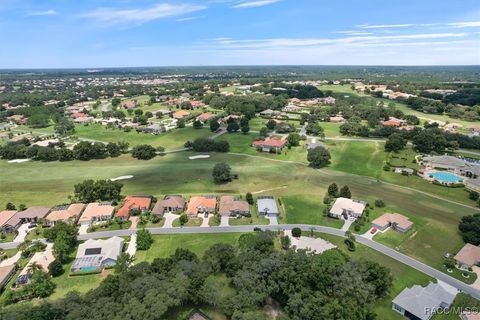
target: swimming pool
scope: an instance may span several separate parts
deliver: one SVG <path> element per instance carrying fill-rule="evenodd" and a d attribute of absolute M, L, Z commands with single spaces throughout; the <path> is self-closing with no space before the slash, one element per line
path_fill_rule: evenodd
<path fill-rule="evenodd" d="M 463 182 L 463 179 L 460 177 L 456 175 L 449 172 L 435 171 L 437 172 L 430 172 L 429 175 L 432 178 L 440 182 L 447 183 L 458 183 Z"/>

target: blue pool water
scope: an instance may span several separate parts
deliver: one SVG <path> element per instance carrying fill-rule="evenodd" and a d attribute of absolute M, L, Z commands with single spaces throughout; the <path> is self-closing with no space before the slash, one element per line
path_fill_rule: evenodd
<path fill-rule="evenodd" d="M 454 174 L 448 172 L 444 172 L 439 171 L 435 172 L 429 173 L 429 177 L 430 176 L 437 180 L 441 182 L 450 183 L 456 183 L 461 182 L 464 180 L 462 178 Z"/>

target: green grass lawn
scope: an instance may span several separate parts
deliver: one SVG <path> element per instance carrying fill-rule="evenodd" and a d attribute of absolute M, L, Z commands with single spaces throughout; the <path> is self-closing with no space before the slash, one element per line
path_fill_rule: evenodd
<path fill-rule="evenodd" d="M 137 251 L 135 259 L 135 263 L 138 263 L 142 261 L 146 261 L 150 262 L 157 258 L 164 258 L 169 256 L 174 253 L 177 248 L 182 248 L 190 250 L 200 256 L 212 245 L 218 243 L 223 243 L 236 245 L 241 234 L 242 233 L 212 233 L 210 234 L 183 234 L 161 235 L 153 235 L 154 242 L 149 250 L 145 251 Z"/>
<path fill-rule="evenodd" d="M 37 225 L 35 228 L 30 230 L 25 238 L 27 240 L 33 241 L 33 240 L 45 238 L 43 236 L 43 228 L 41 225 Z"/>
<path fill-rule="evenodd" d="M 259 217 L 257 213 L 256 208 L 255 206 L 250 206 L 251 217 L 238 217 L 240 218 L 234 217 L 229 219 L 229 224 L 232 225 L 268 225 L 270 220 L 264 217 Z"/>
<path fill-rule="evenodd" d="M 197 227 L 201 225 L 203 220 L 203 218 L 199 218 L 197 217 L 195 218 L 189 218 L 187 223 L 186 223 L 182 226 L 189 227 Z M 172 222 L 172 226 L 175 227 L 180 227 L 181 225 L 179 219 L 179 217 Z"/>
<path fill-rule="evenodd" d="M 321 203 L 329 184 L 335 182 L 340 186 L 349 185 L 353 199 L 362 199 L 372 203 L 376 199 L 382 199 L 393 212 L 402 213 L 425 220 L 425 225 L 421 228 L 417 225 L 417 233 L 400 244 L 401 251 L 428 264 L 439 268 L 443 262 L 443 256 L 445 252 L 455 253 L 463 246 L 463 242 L 457 231 L 459 221 L 462 216 L 476 212 L 476 210 L 431 197 L 416 191 L 384 183 L 376 179 L 328 169 L 315 170 L 303 164 L 279 161 L 272 154 L 272 158 L 258 156 L 212 153 L 211 158 L 192 161 L 187 158 L 194 153 L 186 152 L 169 154 L 146 161 L 133 160 L 129 155 L 123 155 L 117 158 L 100 160 L 63 162 L 30 162 L 19 164 L 9 164 L 5 161 L 0 161 L 1 176 L 10 183 L 0 184 L 0 207 L 4 207 L 7 202 L 17 204 L 54 206 L 69 201 L 67 196 L 72 194 L 74 185 L 86 179 L 106 179 L 123 175 L 134 175 L 133 179 L 121 181 L 124 185 L 122 194 L 182 194 L 186 195 L 215 193 L 242 194 L 249 192 L 260 192 L 264 195 L 272 195 L 285 201 L 286 215 L 280 219 L 280 223 L 322 223 L 329 220 L 321 221 L 323 210 Z M 213 183 L 211 175 L 213 166 L 219 162 L 227 162 L 232 168 L 232 172 L 238 175 L 238 179 L 226 184 L 218 185 Z M 446 196 L 450 191 L 446 188 L 437 188 Z M 346 169 L 348 161 L 348 153 L 344 153 L 346 159 L 342 160 Z M 352 165 L 361 165 L 360 161 L 352 159 Z M 413 183 L 406 183 L 406 186 L 413 187 Z M 437 186 L 427 184 L 432 188 Z"/>
<path fill-rule="evenodd" d="M 17 234 L 13 232 L 9 232 L 7 233 L 3 233 L 4 237 L 5 238 L 0 238 L 0 243 L 5 242 L 12 242 L 15 238 L 17 235 Z"/>
<path fill-rule="evenodd" d="M 322 202 L 322 197 L 308 197 L 298 195 L 300 196 L 283 196 L 282 199 L 286 209 L 286 218 L 284 223 L 289 224 L 297 224 L 301 223 L 323 225 L 337 228 L 341 228 L 343 224 L 343 221 L 326 216 L 323 211 L 325 207 Z"/>
<path fill-rule="evenodd" d="M 357 251 L 351 252 L 347 250 L 342 238 L 330 235 L 322 234 L 317 234 L 317 236 L 329 241 L 337 246 L 342 251 L 353 259 L 364 259 L 376 262 L 390 269 L 393 277 L 393 286 L 388 296 L 381 300 L 374 308 L 374 311 L 378 314 L 378 319 L 385 320 L 389 320 L 396 319 L 400 320 L 404 318 L 391 309 L 391 302 L 395 296 L 399 294 L 404 288 L 412 286 L 416 284 L 424 286 L 428 284 L 429 281 L 434 281 L 434 279 L 414 269 L 376 251 L 367 247 L 357 243 L 356 250 Z"/>
<path fill-rule="evenodd" d="M 88 229 L 88 232 L 92 232 L 109 231 L 119 230 L 126 229 L 130 228 L 132 222 L 130 221 L 124 221 L 123 223 L 119 223 L 115 220 L 113 220 L 111 224 L 104 223 L 97 226 L 93 226 Z"/>
<path fill-rule="evenodd" d="M 383 143 L 373 142 L 367 142 L 351 141 L 347 142 L 341 141 L 327 141 L 327 142 L 331 156 L 331 163 L 329 168 L 340 171 L 378 178 L 380 176 L 386 155 L 384 151 Z"/>
<path fill-rule="evenodd" d="M 468 308 L 473 311 L 473 309 L 480 310 L 480 301 L 464 293 L 459 293 L 456 297 L 450 310 L 465 310 Z M 459 318 L 458 313 L 452 312 L 448 314 L 437 314 L 432 317 L 432 320 L 458 320 Z"/>
<path fill-rule="evenodd" d="M 113 272 L 113 270 L 105 270 L 101 273 L 95 274 L 80 275 L 70 276 L 70 270 L 75 258 L 76 251 L 70 255 L 69 262 L 63 266 L 65 271 L 62 275 L 53 278 L 53 282 L 55 283 L 56 287 L 54 292 L 48 299 L 56 300 L 64 297 L 68 292 L 72 291 L 76 291 L 80 293 L 85 293 L 92 289 L 96 288 L 105 277 L 109 274 Z"/>
<path fill-rule="evenodd" d="M 82 138 L 97 140 L 104 142 L 113 142 L 126 141 L 132 146 L 143 144 L 150 144 L 156 147 L 161 146 L 168 150 L 179 149 L 183 148 L 184 143 L 189 140 L 194 140 L 200 137 L 207 137 L 213 134 L 207 128 L 199 129 L 195 129 L 188 127 L 180 129 L 176 129 L 159 135 L 154 135 L 147 133 L 139 133 L 134 130 L 127 132 L 117 129 L 108 129 L 100 124 L 91 124 L 87 125 L 77 125 L 75 131 L 75 136 Z"/>
<path fill-rule="evenodd" d="M 327 122 L 320 122 L 319 124 L 324 130 L 325 136 L 328 137 L 334 137 L 341 136 L 339 129 L 341 124 L 337 123 Z"/>
<path fill-rule="evenodd" d="M 163 227 L 164 223 L 165 223 L 165 219 L 163 218 L 162 217 L 158 223 L 153 223 L 150 221 L 148 221 L 145 225 L 138 223 L 137 226 L 139 228 L 143 227 L 148 228 Z"/>
<path fill-rule="evenodd" d="M 220 140 L 224 140 L 229 142 L 230 146 L 230 152 L 237 153 L 247 154 L 248 155 L 262 157 L 279 160 L 300 162 L 307 164 L 307 152 L 302 142 L 301 146 L 294 147 L 290 149 L 286 148 L 279 154 L 273 154 L 264 152 L 260 152 L 255 149 L 252 145 L 253 140 L 259 136 L 255 133 L 250 133 L 246 134 L 238 133 L 227 133 L 216 139 Z"/>

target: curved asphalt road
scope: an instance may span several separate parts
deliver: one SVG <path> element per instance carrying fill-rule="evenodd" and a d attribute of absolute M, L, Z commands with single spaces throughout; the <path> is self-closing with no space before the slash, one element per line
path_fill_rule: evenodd
<path fill-rule="evenodd" d="M 231 226 L 202 228 L 198 227 L 154 228 L 146 228 L 153 234 L 187 234 L 195 233 L 199 234 L 206 233 L 252 232 L 255 227 L 265 230 L 278 231 L 290 230 L 295 227 L 298 227 L 305 231 L 315 231 L 341 237 L 345 236 L 344 231 L 334 228 L 322 226 L 299 224 L 288 224 L 273 226 L 263 225 L 253 226 L 249 225 L 243 226 Z M 480 300 L 480 291 L 446 274 L 395 250 L 374 241 L 360 236 L 356 237 L 358 243 L 365 245 L 373 249 L 432 277 L 442 281 Z M 105 231 L 89 233 L 77 236 L 79 240 L 83 240 L 116 236 L 127 236 L 136 233 L 136 229 L 123 229 L 125 230 Z M 12 242 L 8 243 L 1 243 L 0 248 L 9 249 L 17 247 L 19 243 Z"/>

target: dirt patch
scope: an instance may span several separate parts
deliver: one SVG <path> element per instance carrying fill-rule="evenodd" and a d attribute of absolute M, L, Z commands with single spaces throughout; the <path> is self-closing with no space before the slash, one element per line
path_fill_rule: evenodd
<path fill-rule="evenodd" d="M 410 235 L 408 239 L 412 239 L 413 238 L 417 235 L 417 231 L 416 231 L 411 235 Z"/>

